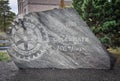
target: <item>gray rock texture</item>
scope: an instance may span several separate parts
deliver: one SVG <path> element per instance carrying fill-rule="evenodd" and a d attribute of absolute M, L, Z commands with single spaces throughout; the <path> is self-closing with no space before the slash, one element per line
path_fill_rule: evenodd
<path fill-rule="evenodd" d="M 105 69 L 110 69 L 111 66 L 110 57 L 106 50 L 104 49 L 102 45 L 92 32 L 90 30 L 86 23 L 83 21 L 75 10 L 71 8 L 67 8 L 65 9 L 55 9 L 48 11 L 40 12 L 36 12 L 30 13 L 24 16 L 23 21 L 15 22 L 15 25 L 12 26 L 12 31 L 9 37 L 10 37 L 11 46 L 8 50 L 8 52 L 12 59 L 19 68 L 50 68 L 69 69 L 86 68 Z"/>

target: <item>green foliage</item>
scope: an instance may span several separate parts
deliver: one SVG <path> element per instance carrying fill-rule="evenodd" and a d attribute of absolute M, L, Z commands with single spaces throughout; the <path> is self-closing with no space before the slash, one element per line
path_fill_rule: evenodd
<path fill-rule="evenodd" d="M 9 26 L 13 20 L 15 15 L 15 13 L 11 12 L 10 9 L 8 1 L 2 0 L 0 0 L 0 31 L 7 30 Z"/>
<path fill-rule="evenodd" d="M 0 61 L 9 61 L 10 60 L 8 54 L 5 52 L 0 52 Z"/>
<path fill-rule="evenodd" d="M 73 0 L 73 5 L 74 7 L 86 22 L 88 24 L 95 34 L 106 47 L 119 47 L 120 45 L 120 10 L 119 3 L 120 5 L 120 0 Z"/>

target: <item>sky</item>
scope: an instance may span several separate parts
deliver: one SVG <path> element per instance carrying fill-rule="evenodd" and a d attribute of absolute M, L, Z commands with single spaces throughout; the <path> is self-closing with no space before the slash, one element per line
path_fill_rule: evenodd
<path fill-rule="evenodd" d="M 18 12 L 17 0 L 9 0 L 9 6 L 11 7 L 11 11 L 17 14 Z"/>

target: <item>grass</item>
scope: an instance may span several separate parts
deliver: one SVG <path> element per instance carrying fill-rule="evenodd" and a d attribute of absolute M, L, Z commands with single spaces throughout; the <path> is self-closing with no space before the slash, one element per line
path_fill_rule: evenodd
<path fill-rule="evenodd" d="M 10 60 L 9 56 L 7 52 L 0 51 L 0 61 L 9 61 Z M 0 36 L 5 36 L 6 35 L 5 32 L 1 32 L 0 30 Z M 2 46 L 6 46 L 6 44 L 0 44 L 0 48 Z M 1 38 L 0 37 L 0 39 L 1 39 Z"/>
<path fill-rule="evenodd" d="M 0 52 L 0 61 L 9 61 L 10 60 L 9 56 L 7 52 Z"/>
<path fill-rule="evenodd" d="M 6 44 L 0 44 L 0 47 L 6 46 Z"/>
<path fill-rule="evenodd" d="M 120 65 L 120 47 L 115 49 L 111 48 L 107 50 L 114 55 L 115 55 L 116 58 L 117 56 L 117 63 L 119 63 Z"/>
<path fill-rule="evenodd" d="M 111 48 L 109 49 L 108 50 L 108 51 L 114 54 L 116 54 L 120 55 L 120 48 L 116 48 L 116 49 Z"/>
<path fill-rule="evenodd" d="M 5 33 L 0 31 L 0 35 L 6 34 Z"/>
<path fill-rule="evenodd" d="M 6 33 L 4 32 L 0 32 L 0 37 L 2 35 L 6 35 Z"/>

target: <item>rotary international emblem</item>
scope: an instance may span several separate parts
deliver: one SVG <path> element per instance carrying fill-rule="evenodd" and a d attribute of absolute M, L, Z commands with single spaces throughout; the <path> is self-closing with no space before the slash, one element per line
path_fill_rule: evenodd
<path fill-rule="evenodd" d="M 47 43 L 46 43 L 48 40 L 47 36 L 48 37 L 45 30 L 41 24 L 36 22 L 32 22 L 30 18 L 26 18 L 25 21 L 19 24 L 15 24 L 12 28 L 13 28 L 12 31 L 10 38 L 11 46 L 8 50 L 9 53 L 10 51 L 11 56 L 18 59 L 23 60 L 33 60 L 38 58 L 44 54 L 46 50 L 47 47 Z"/>

